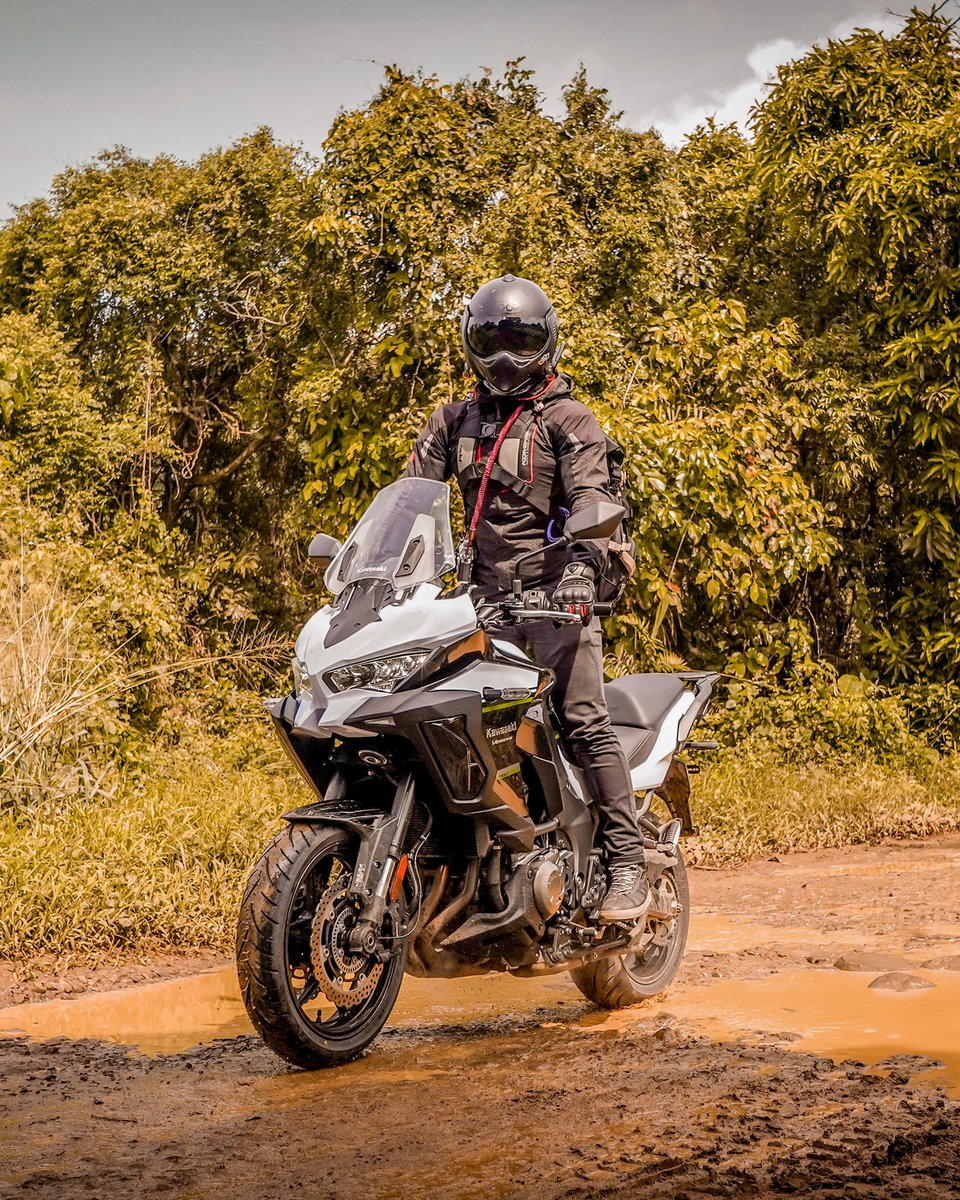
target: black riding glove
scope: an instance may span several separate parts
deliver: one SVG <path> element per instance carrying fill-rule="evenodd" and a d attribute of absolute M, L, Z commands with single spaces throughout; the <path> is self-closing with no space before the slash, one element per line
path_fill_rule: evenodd
<path fill-rule="evenodd" d="M 595 580 L 594 570 L 586 563 L 571 563 L 566 565 L 563 575 L 552 597 L 554 605 L 560 610 L 579 615 L 582 622 L 586 625 L 591 620 L 596 599 Z"/>

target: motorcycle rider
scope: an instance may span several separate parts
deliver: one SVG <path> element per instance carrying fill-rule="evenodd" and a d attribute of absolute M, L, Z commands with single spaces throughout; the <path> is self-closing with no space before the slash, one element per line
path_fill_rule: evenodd
<path fill-rule="evenodd" d="M 611 501 L 605 435 L 589 409 L 572 398 L 572 379 L 558 370 L 558 317 L 547 295 L 533 282 L 507 274 L 482 286 L 466 304 L 461 325 L 464 354 L 478 380 L 467 400 L 446 404 L 434 412 L 418 438 L 404 474 L 444 481 L 455 475 L 462 493 L 469 528 L 467 552 L 475 598 L 495 603 L 509 598 L 517 557 L 548 542 L 551 523 L 599 500 Z M 498 629 L 497 636 L 521 647 L 557 675 L 552 697 L 567 745 L 582 771 L 598 809 L 600 842 L 607 859 L 611 883 L 599 909 L 603 920 L 631 920 L 643 916 L 652 901 L 643 870 L 644 854 L 627 762 L 610 721 L 603 693 L 601 627 L 593 609 L 606 551 L 606 541 L 586 541 L 528 560 L 521 569 L 525 587 L 551 591 L 554 606 L 581 616 L 581 621 L 557 626 L 549 619 Z"/>

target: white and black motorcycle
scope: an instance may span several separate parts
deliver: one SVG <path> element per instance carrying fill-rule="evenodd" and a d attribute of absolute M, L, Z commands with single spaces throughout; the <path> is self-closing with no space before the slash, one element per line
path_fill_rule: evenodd
<path fill-rule="evenodd" d="M 579 769 L 568 760 L 550 704 L 553 675 L 481 624 L 470 594 L 441 595 L 441 577 L 455 566 L 447 484 L 406 478 L 381 491 L 344 545 L 320 533 L 310 546 L 335 600 L 310 618 L 297 641 L 292 694 L 267 703 L 279 736 L 315 799 L 285 816 L 288 824 L 265 851 L 249 879 L 238 920 L 238 973 L 246 1009 L 266 1044 L 301 1068 L 335 1065 L 358 1055 L 380 1032 L 397 998 L 403 974 L 446 977 L 501 971 L 530 976 L 569 971 L 583 994 L 602 1006 L 621 1007 L 655 995 L 672 981 L 684 950 L 689 918 L 688 884 L 678 842 L 691 828 L 688 771 L 677 755 L 682 747 L 712 748 L 713 743 L 689 741 L 692 727 L 707 709 L 715 674 L 645 674 L 623 677 L 605 688 L 610 714 L 630 767 L 654 903 L 641 921 L 601 924 L 595 910 L 608 884 L 604 860 L 593 844 L 597 821 Z M 624 514 L 616 504 L 597 504 L 566 520 L 565 540 L 609 536 Z M 550 609 L 542 592 L 523 592 L 519 578 L 498 615 L 501 622 L 575 618 Z M 661 823 L 650 810 L 657 794 L 671 815 Z"/>

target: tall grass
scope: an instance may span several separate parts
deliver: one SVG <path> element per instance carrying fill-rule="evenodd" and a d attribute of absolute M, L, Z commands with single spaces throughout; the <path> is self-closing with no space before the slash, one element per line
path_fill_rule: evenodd
<path fill-rule="evenodd" d="M 80 953 L 120 946 L 226 949 L 230 945 L 237 904 L 246 873 L 279 823 L 278 815 L 306 799 L 304 786 L 284 759 L 252 693 L 233 687 L 234 716 L 212 733 L 205 720 L 221 701 L 216 659 L 205 657 L 134 667 L 121 646 L 102 645 L 86 602 L 76 600 L 57 574 L 30 573 L 21 562 L 0 562 L 0 958 L 19 960 L 44 952 Z M 723 865 L 751 857 L 898 836 L 923 836 L 960 828 L 960 757 L 938 754 L 912 732 L 896 698 L 830 685 L 746 703 L 730 698 L 717 716 L 717 731 L 731 744 L 694 780 L 693 811 L 700 834 L 687 842 L 687 858 L 696 864 Z M 176 707 L 162 736 L 138 731 L 119 709 L 118 698 L 159 683 Z M 231 658 L 262 662 L 277 653 L 278 644 L 240 645 Z"/>
<path fill-rule="evenodd" d="M 230 949 L 239 895 L 248 870 L 279 823 L 279 814 L 307 799 L 305 788 L 274 747 L 272 733 L 251 713 L 249 727 L 226 739 L 207 738 L 158 752 L 152 773 L 136 785 L 124 779 L 114 794 L 83 802 L 47 801 L 26 812 L 0 812 L 0 957 L 19 958 L 45 951 L 82 952 L 118 946 Z M 947 758 L 921 776 L 893 767 L 866 764 L 845 770 L 778 765 L 741 759 L 728 751 L 694 780 L 692 803 L 699 834 L 685 843 L 688 862 L 723 866 L 757 856 L 897 837 L 926 836 L 960 828 L 960 765 Z"/>
<path fill-rule="evenodd" d="M 88 593 L 80 599 L 59 573 L 22 557 L 0 561 L 0 957 L 14 959 L 44 950 L 64 951 L 145 942 L 187 946 L 224 946 L 233 921 L 238 882 L 288 804 L 289 779 L 278 744 L 268 735 L 257 697 L 235 684 L 241 667 L 253 673 L 274 662 L 284 644 L 267 638 L 238 638 L 236 649 L 228 654 L 183 656 L 169 662 L 138 664 L 125 644 L 111 644 L 96 623 L 104 597 Z M 136 726 L 123 702 L 147 689 L 162 696 L 177 714 L 163 734 Z M 204 717 L 220 709 L 225 691 L 231 699 L 233 732 L 227 737 L 204 731 Z"/>
<path fill-rule="evenodd" d="M 47 800 L 24 812 L 10 808 L 0 813 L 0 957 L 16 959 L 41 951 L 82 951 L 113 946 L 164 947 L 225 947 L 230 943 L 242 879 L 279 823 L 277 818 L 293 804 L 291 777 L 259 725 L 232 739 L 212 739 L 160 750 L 151 777 L 139 783 L 123 777 L 113 793 L 82 802 Z"/>
<path fill-rule="evenodd" d="M 0 562 L 0 803 L 28 803 L 45 795 L 95 794 L 103 788 L 109 764 L 91 773 L 92 757 L 82 752 L 110 730 L 109 700 L 119 687 L 117 650 L 101 653 L 92 642 L 85 610 L 87 601 L 72 599 L 57 573 L 47 576 L 27 570 L 24 558 Z"/>
<path fill-rule="evenodd" d="M 692 815 L 700 834 L 687 843 L 686 858 L 696 864 L 721 866 L 772 854 L 879 841 L 887 837 L 910 838 L 931 836 L 960 829 L 960 759 L 951 755 L 919 767 L 837 759 L 831 763 L 786 764 L 767 760 L 733 748 L 721 752 L 715 763 L 693 778 Z"/>

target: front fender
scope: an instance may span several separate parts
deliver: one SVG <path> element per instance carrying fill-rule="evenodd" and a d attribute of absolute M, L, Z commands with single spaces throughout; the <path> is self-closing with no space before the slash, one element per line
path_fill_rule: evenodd
<path fill-rule="evenodd" d="M 283 814 L 283 819 L 293 824 L 333 824 L 346 828 L 363 840 L 369 838 L 376 823 L 389 814 L 388 809 L 366 803 L 350 795 L 348 791 L 347 781 L 342 772 L 336 771 L 331 778 L 322 798 L 318 801 L 295 809 Z"/>

